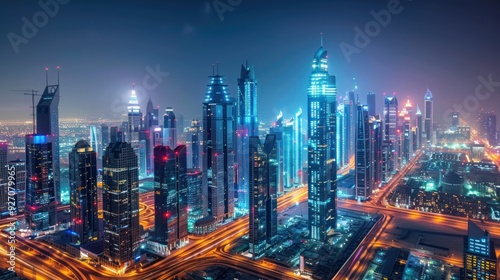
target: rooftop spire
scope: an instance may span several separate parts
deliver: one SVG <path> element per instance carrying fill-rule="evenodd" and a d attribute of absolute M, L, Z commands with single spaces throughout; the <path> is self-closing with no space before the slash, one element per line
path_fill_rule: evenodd
<path fill-rule="evenodd" d="M 322 48 L 323 46 L 323 34 L 321 31 L 320 36 L 320 42 Z"/>

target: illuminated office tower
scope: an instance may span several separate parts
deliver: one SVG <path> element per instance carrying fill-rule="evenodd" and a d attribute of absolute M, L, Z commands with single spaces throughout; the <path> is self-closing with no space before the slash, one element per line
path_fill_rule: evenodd
<path fill-rule="evenodd" d="M 367 95 L 367 102 L 369 118 L 377 115 L 376 104 L 376 96 L 374 92 L 369 92 Z"/>
<path fill-rule="evenodd" d="M 353 141 L 355 140 L 351 139 L 349 134 L 350 128 L 351 112 L 352 108 L 351 108 L 349 99 L 347 97 L 343 99 L 344 110 L 342 130 L 343 141 L 342 150 L 343 157 L 341 160 L 344 166 L 349 164 L 349 160 L 351 155 L 349 153 L 349 141 Z"/>
<path fill-rule="evenodd" d="M 8 143 L 6 142 L 0 142 L 0 213 L 7 212 L 8 210 L 8 197 L 9 199 L 8 192 L 9 191 L 8 184 L 7 161 L 8 147 Z M 11 186 L 11 189 L 15 189 L 15 186 Z"/>
<path fill-rule="evenodd" d="M 310 237 L 317 240 L 325 241 L 335 230 L 337 212 L 336 205 L 336 175 L 336 134 L 336 86 L 335 76 L 329 75 L 327 63 L 327 51 L 321 46 L 314 55 L 308 90 L 308 218 Z"/>
<path fill-rule="evenodd" d="M 347 145 L 348 143 L 348 158 L 350 158 L 355 155 L 356 130 L 356 120 L 357 110 L 356 106 L 355 93 L 354 91 L 349 91 L 346 97 L 348 108 L 350 109 L 346 112 L 349 114 L 347 126 L 348 140 Z"/>
<path fill-rule="evenodd" d="M 187 138 L 189 149 L 188 155 L 189 154 L 192 156 L 188 157 L 188 166 L 194 169 L 201 169 L 201 155 L 200 142 L 202 137 L 200 123 L 199 119 L 192 119 L 191 125 L 188 129 Z"/>
<path fill-rule="evenodd" d="M 406 111 L 406 107 L 401 111 L 400 116 L 400 118 L 402 122 L 402 126 L 400 127 L 401 131 L 402 144 L 401 147 L 401 153 L 402 163 L 404 164 L 408 163 L 413 153 L 413 140 L 412 136 L 413 136 L 411 124 L 411 119 L 410 115 L 408 111 Z"/>
<path fill-rule="evenodd" d="M 284 179 L 284 152 L 283 129 L 283 124 L 284 120 L 282 111 L 278 114 L 277 119 L 273 124 L 269 131 L 271 135 L 272 134 L 276 135 L 277 146 L 278 172 L 277 170 L 278 193 L 279 195 L 284 194 L 284 188 L 285 184 Z"/>
<path fill-rule="evenodd" d="M 417 133 L 417 137 L 416 142 L 417 142 L 416 146 L 418 150 L 419 149 L 423 146 L 422 137 L 424 131 L 422 114 L 420 109 L 417 104 L 416 119 Z"/>
<path fill-rule="evenodd" d="M 289 188 L 293 187 L 294 183 L 294 142 L 293 144 L 294 136 L 294 118 L 289 120 L 285 120 L 282 130 L 283 157 L 283 180 L 285 189 L 289 189 Z"/>
<path fill-rule="evenodd" d="M 496 115 L 492 112 L 484 112 L 480 113 L 480 120 L 481 124 L 480 131 L 482 135 L 483 136 L 488 140 L 488 144 L 492 146 L 496 146 L 497 144 Z"/>
<path fill-rule="evenodd" d="M 452 112 L 451 119 L 451 123 L 452 129 L 456 131 L 458 126 L 459 126 L 459 112 Z"/>
<path fill-rule="evenodd" d="M 84 139 L 77 142 L 69 155 L 69 172 L 70 194 L 70 203 L 71 229 L 77 235 L 73 235 L 73 242 L 81 244 L 85 244 L 96 240 L 101 237 L 99 230 L 98 214 L 97 181 L 97 156 L 95 151 Z"/>
<path fill-rule="evenodd" d="M 224 77 L 218 75 L 210 76 L 210 83 L 207 87 L 205 98 L 203 105 L 203 158 L 202 165 L 204 196 L 207 197 L 207 213 L 212 216 L 219 222 L 234 217 L 234 183 L 235 175 L 234 170 L 235 162 L 235 153 L 234 148 L 236 132 L 236 108 L 234 99 L 230 97 L 224 82 Z"/>
<path fill-rule="evenodd" d="M 249 165 L 250 192 L 249 217 L 249 233 L 250 251 L 255 259 L 260 256 L 265 252 L 267 242 L 270 242 L 277 234 L 277 169 L 278 165 L 277 156 L 276 136 L 272 134 L 268 134 L 263 145 L 258 137 L 254 136 L 250 137 L 249 142 L 250 143 L 249 156 L 250 160 Z"/>
<path fill-rule="evenodd" d="M 300 107 L 295 115 L 294 121 L 293 146 L 293 162 L 294 160 L 293 169 L 294 185 L 301 185 L 303 181 L 302 169 L 302 165 L 303 161 L 302 162 L 303 139 L 304 139 L 302 131 L 302 123 L 303 119 L 302 114 L 303 113 Z"/>
<path fill-rule="evenodd" d="M 140 139 L 138 149 L 139 173 L 139 177 L 141 178 L 145 178 L 148 174 L 147 163 L 148 158 L 147 157 L 147 150 L 148 144 L 147 146 L 146 140 L 142 140 L 140 136 L 141 141 Z M 143 131 L 141 131 L 140 134 L 143 134 Z"/>
<path fill-rule="evenodd" d="M 488 231 L 484 231 L 472 221 L 468 219 L 468 235 L 464 237 L 464 255 L 463 253 L 464 261 L 464 279 L 469 280 L 493 280 L 497 279 L 497 259 L 494 244 L 490 239 L 490 235 Z"/>
<path fill-rule="evenodd" d="M 26 162 L 20 159 L 16 159 L 9 162 L 8 164 L 10 169 L 15 169 L 14 181 L 15 183 L 17 213 L 19 214 L 24 213 L 25 208 L 26 196 Z"/>
<path fill-rule="evenodd" d="M 110 141 L 110 136 L 109 127 L 105 124 L 101 124 L 101 147 L 100 152 L 98 156 L 100 158 L 102 158 L 103 155 L 107 146 L 109 145 Z"/>
<path fill-rule="evenodd" d="M 426 143 L 430 143 L 432 141 L 433 123 L 433 96 L 430 90 L 428 88 L 427 90 L 424 99 L 425 104 L 424 121 L 424 131 L 426 136 L 425 141 L 426 139 Z"/>
<path fill-rule="evenodd" d="M 157 243 L 155 250 L 167 256 L 172 249 L 180 246 L 182 242 L 187 241 L 188 231 L 188 195 L 187 168 L 186 149 L 186 145 L 181 145 L 173 150 L 167 146 L 156 146 L 154 150 L 155 165 L 155 231 L 153 237 L 153 241 Z"/>
<path fill-rule="evenodd" d="M 54 154 L 52 151 L 53 145 L 51 135 L 31 134 L 25 136 L 26 148 L 26 176 L 27 180 L 25 212 L 26 223 L 31 230 L 45 230 L 52 226 L 56 225 L 57 221 L 56 211 L 57 205 L 55 191 L 55 187 L 52 157 Z"/>
<path fill-rule="evenodd" d="M 370 129 L 369 133 L 370 141 L 370 158 L 372 175 L 371 176 L 372 188 L 379 186 L 382 181 L 382 161 L 383 163 L 382 154 L 383 130 L 382 122 L 379 114 L 375 116 L 371 116 L 369 123 Z"/>
<path fill-rule="evenodd" d="M 140 132 L 142 129 L 142 114 L 136 94 L 135 90 L 133 88 L 129 101 L 128 107 L 128 112 L 127 135 L 127 142 L 130 143 L 138 159 L 140 159 L 139 142 L 140 144 Z"/>
<path fill-rule="evenodd" d="M 370 143 L 368 106 L 363 106 L 359 104 L 357 107 L 357 118 L 356 141 L 355 168 L 355 177 L 356 199 L 361 200 L 367 199 L 371 194 L 372 173 L 371 168 L 371 158 Z"/>
<path fill-rule="evenodd" d="M 60 95 L 59 90 L 59 80 L 57 85 L 47 85 L 36 107 L 36 116 L 37 134 L 42 135 L 51 135 L 51 142 L 53 146 L 51 150 L 53 154 L 51 159 L 53 166 L 53 172 L 55 189 L 56 203 L 61 203 L 60 173 L 60 156 L 59 149 L 60 151 L 59 136 L 59 123 L 58 108 Z"/>
<path fill-rule="evenodd" d="M 177 132 L 176 117 L 175 115 L 172 107 L 167 107 L 165 110 L 163 128 L 163 146 L 176 147 L 177 145 Z"/>
<path fill-rule="evenodd" d="M 384 169 L 388 172 L 388 175 L 393 173 L 396 169 L 398 156 L 397 151 L 399 149 L 398 144 L 397 125 L 397 121 L 398 103 L 395 95 L 391 97 L 385 97 L 384 116 L 385 121 L 384 140 L 389 141 L 390 145 L 388 148 L 388 160 L 383 163 L 387 165 Z"/>
<path fill-rule="evenodd" d="M 144 117 L 144 129 L 146 130 L 150 130 L 151 127 L 159 124 L 158 117 L 158 110 L 157 108 L 155 109 L 152 102 L 151 98 L 149 98 L 146 109 L 146 113 Z"/>
<path fill-rule="evenodd" d="M 235 190 L 237 197 L 237 203 L 236 207 L 240 213 L 247 213 L 248 209 L 249 193 L 248 194 L 249 186 L 248 178 L 249 166 L 249 137 L 254 136 L 258 136 L 257 99 L 257 82 L 253 65 L 249 66 L 241 65 L 240 79 L 238 77 L 237 122 L 237 135 L 236 152 L 237 158 L 236 162 L 237 166 L 237 182 Z"/>
<path fill-rule="evenodd" d="M 192 233 L 196 221 L 204 217 L 203 208 L 202 185 L 202 172 L 198 169 L 188 169 L 187 174 L 187 193 L 188 215 L 188 231 Z"/>
<path fill-rule="evenodd" d="M 343 148 L 345 139 L 344 128 L 344 105 L 342 99 L 337 106 L 337 111 L 336 116 L 337 121 L 336 132 L 336 138 L 337 136 L 336 143 L 336 157 L 338 160 L 338 167 L 340 168 L 345 166 L 344 159 L 344 153 L 346 152 Z"/>
<path fill-rule="evenodd" d="M 391 171 L 390 169 L 392 157 L 392 146 L 393 146 L 390 140 L 383 140 L 382 143 L 381 151 L 382 157 L 382 182 L 387 182 L 390 180 L 391 176 Z"/>
<path fill-rule="evenodd" d="M 124 142 L 109 143 L 111 144 L 106 148 L 106 152 L 103 157 L 103 214 L 104 236 L 104 258 L 108 261 L 120 267 L 131 265 L 133 261 L 140 257 L 139 243 L 140 239 L 139 220 L 139 204 L 138 161 L 137 156 L 130 143 Z"/>

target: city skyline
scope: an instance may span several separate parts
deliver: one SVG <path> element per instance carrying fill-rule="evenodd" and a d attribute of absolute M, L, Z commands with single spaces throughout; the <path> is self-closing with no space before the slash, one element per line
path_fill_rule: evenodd
<path fill-rule="evenodd" d="M 89 11 L 80 3 L 72 2 L 59 6 L 59 12 L 26 44 L 21 44 L 16 55 L 7 37 L 0 44 L 6 74 L 0 90 L 8 100 L 1 108 L 0 119 L 30 119 L 27 112 L 30 100 L 9 89 L 31 89 L 40 90 L 45 81 L 44 69 L 49 66 L 49 81 L 56 81 L 56 66 L 61 65 L 61 117 L 120 115 L 126 106 L 127 92 L 133 82 L 142 87 L 145 76 L 149 76 L 147 93 L 141 93 L 141 107 L 145 108 L 149 97 L 163 108 L 169 106 L 190 119 L 201 116 L 200 112 L 189 103 L 191 99 L 203 100 L 203 83 L 212 64 L 219 62 L 220 71 L 225 75 L 232 96 L 236 97 L 240 61 L 247 60 L 256 67 L 260 82 L 261 97 L 258 103 L 262 120 L 270 119 L 281 109 L 290 112 L 299 107 L 305 108 L 306 99 L 301 93 L 307 86 L 306 72 L 308 61 L 304 58 L 318 46 L 322 32 L 324 43 L 330 50 L 332 68 L 336 70 L 340 96 L 352 89 L 352 78 L 356 76 L 360 97 L 363 101 L 367 92 L 373 92 L 378 95 L 393 93 L 416 100 L 428 88 L 436 94 L 456 98 L 458 105 L 464 106 L 463 101 L 482 83 L 479 79 L 496 81 L 500 74 L 490 62 L 498 55 L 496 51 L 500 43 L 494 35 L 479 39 L 480 35 L 494 32 L 488 20 L 488 15 L 499 8 L 487 2 L 471 4 L 463 1 L 451 10 L 443 3 L 411 2 L 401 1 L 402 12 L 392 15 L 390 23 L 380 31 L 360 53 L 352 55 L 350 64 L 346 59 L 339 45 L 344 42 L 354 46 L 355 26 L 362 28 L 373 19 L 371 11 L 377 12 L 386 9 L 390 1 L 362 2 L 356 7 L 349 3 L 330 3 L 321 1 L 314 4 L 294 2 L 287 5 L 242 2 L 230 12 L 225 12 L 222 21 L 210 2 L 162 4 L 156 3 L 145 7 L 136 5 L 131 1 L 118 8 L 113 18 L 117 22 L 106 28 L 96 28 L 102 25 L 106 15 L 103 11 L 113 3 L 95 3 L 97 10 L 93 12 L 94 24 L 82 27 L 78 18 L 68 16 L 78 9 L 83 17 Z M 21 34 L 22 15 L 31 21 L 33 12 L 43 9 L 37 5 L 15 3 L 4 10 L 9 28 L 3 27 L 2 32 Z M 266 14 L 275 13 L 278 8 L 298 17 L 308 17 L 307 11 L 319 11 L 315 25 L 302 23 L 298 29 L 297 23 L 285 18 L 283 23 L 269 19 L 256 26 L 249 25 L 256 11 Z M 233 31 L 234 24 L 239 24 L 257 40 L 245 45 L 244 51 L 233 38 L 240 36 Z M 231 44 L 201 52 L 194 50 L 198 47 L 215 41 L 209 34 L 217 33 L 220 42 L 231 40 Z M 43 43 L 62 33 L 75 43 L 47 48 Z M 135 17 L 124 17 L 132 11 L 140 15 L 151 13 L 153 20 L 135 25 Z M 492 111 L 500 97 L 493 94 L 480 106 Z M 100 57 L 109 55 L 116 44 L 124 45 L 123 54 L 113 53 L 105 64 L 100 63 Z M 81 47 L 94 44 L 96 40 L 102 41 L 91 58 Z M 432 13 L 416 31 L 411 23 L 424 13 Z M 444 99 L 435 103 L 436 111 L 443 112 L 451 106 Z M 277 102 L 281 92 L 297 97 L 282 105 Z M 483 15 L 475 21 L 457 21 L 470 13 Z M 129 29 L 127 35 L 109 34 L 110 28 Z M 171 16 L 168 20 L 158 19 L 156 10 L 163 9 Z M 277 77 L 295 77 L 291 83 L 278 83 L 273 79 Z M 34 50 L 43 49 L 48 53 L 43 59 L 37 58 Z M 193 62 L 175 58 L 194 53 Z M 465 56 L 472 48 L 480 49 L 475 56 Z M 87 94 L 90 98 L 76 102 L 75 97 Z M 166 74 L 155 78 L 149 73 L 157 71 Z M 348 18 L 338 11 L 351 11 L 353 16 Z M 464 44 L 461 40 L 464 32 L 471 39 Z M 327 16 L 323 10 L 330 10 L 339 17 Z M 272 47 L 287 43 L 281 52 Z M 94 108 L 90 102 L 96 98 L 101 100 Z M 376 65 L 376 73 L 368 69 L 366 65 Z M 443 43 L 456 41 L 452 49 Z M 444 117 L 435 115 L 436 122 L 441 123 Z M 68 27 L 81 31 L 68 34 Z M 455 67 L 457 63 L 469 65 L 465 68 Z M 188 77 L 198 82 L 185 83 Z M 94 82 L 103 85 L 98 88 L 93 87 Z M 135 53 L 140 45 L 144 52 Z M 23 80 L 18 77 L 19 70 L 23 73 Z M 447 28 L 462 32 L 446 32 Z M 472 30 L 481 30 L 482 34 L 475 34 Z M 301 7 L 306 13 L 297 14 Z M 88 111 L 92 106 L 97 112 Z M 462 61 L 457 61 L 454 57 L 461 57 Z M 32 60 L 27 67 L 27 59 Z"/>

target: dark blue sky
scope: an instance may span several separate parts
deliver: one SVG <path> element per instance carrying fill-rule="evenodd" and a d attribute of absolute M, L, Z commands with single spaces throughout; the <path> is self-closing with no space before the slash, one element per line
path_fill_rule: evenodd
<path fill-rule="evenodd" d="M 442 121 L 442 113 L 456 104 L 470 103 L 465 112 L 475 112 L 474 91 L 480 83 L 477 77 L 492 75 L 492 81 L 500 81 L 500 37 L 498 33 L 500 6 L 497 1 L 467 1 L 463 0 L 437 1 L 401 0 L 402 12 L 392 15 L 391 20 L 370 43 L 347 61 L 339 46 L 343 42 L 354 45 L 355 26 L 362 28 L 374 18 L 370 12 L 385 9 L 392 0 L 342 1 L 314 1 L 292 0 L 284 1 L 218 0 L 219 3 L 236 3 L 232 11 L 224 12 L 222 21 L 214 7 L 215 1 L 192 0 L 180 1 L 86 1 L 72 0 L 59 7 L 59 11 L 47 21 L 26 44 L 20 44 L 17 55 L 8 37 L 10 32 L 22 36 L 23 16 L 33 23 L 33 15 L 43 10 L 37 1 L 4 1 L 0 13 L 1 22 L 0 29 L 0 66 L 2 75 L 0 79 L 0 119 L 30 119 L 30 98 L 8 89 L 30 89 L 43 90 L 45 82 L 44 67 L 50 67 L 50 80 L 56 82 L 55 66 L 61 65 L 61 92 L 60 117 L 95 116 L 116 116 L 124 107 L 132 82 L 142 86 L 148 65 L 153 70 L 158 64 L 161 71 L 169 73 L 156 88 L 139 94 L 150 97 L 163 111 L 166 106 L 172 106 L 177 114 L 183 114 L 186 120 L 201 115 L 203 97 L 213 63 L 220 62 L 219 73 L 226 76 L 230 94 L 236 97 L 236 80 L 242 63 L 248 62 L 254 65 L 259 84 L 259 114 L 261 119 L 269 120 L 281 109 L 290 116 L 300 106 L 306 108 L 307 87 L 312 58 L 320 43 L 320 33 L 324 32 L 324 46 L 329 52 L 329 72 L 337 76 L 338 95 L 352 89 L 352 78 L 356 77 L 360 96 L 364 102 L 366 91 L 373 91 L 377 94 L 396 92 L 402 98 L 409 96 L 423 108 L 423 99 L 427 86 L 433 92 L 436 104 L 435 121 Z M 500 105 L 500 86 L 493 85 L 494 92 L 478 102 L 481 108 L 493 110 Z M 484 86 L 480 96 L 487 96 L 488 90 Z M 143 111 L 147 97 L 141 104 Z"/>

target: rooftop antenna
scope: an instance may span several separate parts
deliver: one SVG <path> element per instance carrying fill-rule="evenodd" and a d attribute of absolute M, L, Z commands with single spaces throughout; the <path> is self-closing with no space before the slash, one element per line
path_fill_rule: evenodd
<path fill-rule="evenodd" d="M 25 96 L 26 95 L 31 95 L 32 99 L 32 115 L 33 121 L 32 119 L 33 130 L 33 134 L 36 134 L 35 121 L 35 108 L 36 108 L 34 104 L 35 104 L 35 96 L 40 96 L 42 95 L 38 94 L 38 91 L 31 89 L 33 90 L 20 90 L 14 89 L 16 90 L 9 90 L 12 91 L 23 92 Z"/>
<path fill-rule="evenodd" d="M 320 36 L 321 47 L 323 47 L 323 34 L 321 31 Z"/>
<path fill-rule="evenodd" d="M 55 67 L 57 68 L 57 76 L 58 86 L 59 84 L 59 80 L 60 76 L 59 73 L 60 67 L 59 66 Z"/>
<path fill-rule="evenodd" d="M 46 76 L 46 86 L 48 86 L 48 67 L 45 68 Z"/>

